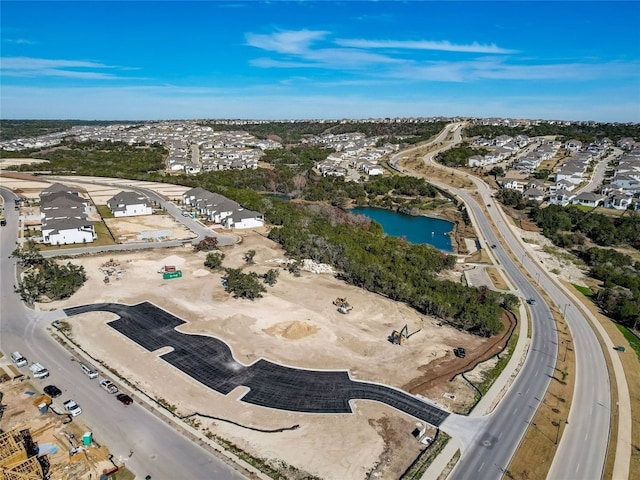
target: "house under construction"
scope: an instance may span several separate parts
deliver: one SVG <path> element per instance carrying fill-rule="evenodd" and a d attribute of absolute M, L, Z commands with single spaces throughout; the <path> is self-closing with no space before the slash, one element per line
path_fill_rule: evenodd
<path fill-rule="evenodd" d="M 49 469 L 49 463 L 46 456 L 38 456 L 38 447 L 32 439 L 29 429 L 16 429 L 0 433 L 0 480 L 41 480 L 45 478 Z"/>

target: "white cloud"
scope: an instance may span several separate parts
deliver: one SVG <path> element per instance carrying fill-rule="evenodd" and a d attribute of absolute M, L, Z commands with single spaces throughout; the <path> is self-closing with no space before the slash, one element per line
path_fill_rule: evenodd
<path fill-rule="evenodd" d="M 456 82 L 467 82 L 483 80 L 521 80 L 534 81 L 538 80 L 561 81 L 584 81 L 607 78 L 634 77 L 640 77 L 640 66 L 638 62 L 630 63 L 615 62 L 601 63 L 541 64 L 516 64 L 508 63 L 495 57 L 490 57 L 464 61 L 450 61 L 419 63 L 415 62 L 407 62 L 401 67 L 391 70 L 387 74 L 389 78 L 423 81 Z"/>
<path fill-rule="evenodd" d="M 245 36 L 247 45 L 269 51 L 286 54 L 301 54 L 307 52 L 311 44 L 317 41 L 325 38 L 328 32 L 324 31 L 302 30 L 297 31 L 280 31 L 270 34 L 261 34 L 247 33 Z"/>
<path fill-rule="evenodd" d="M 56 59 L 51 59 L 24 57 L 2 57 L 0 60 L 0 67 L 2 70 L 2 76 L 23 77 L 60 77 L 99 80 L 114 80 L 127 78 L 131 80 L 131 77 L 122 77 L 109 73 L 104 72 L 105 69 L 116 69 L 120 67 L 106 65 L 102 63 L 91 61 Z"/>
<path fill-rule="evenodd" d="M 35 45 L 36 43 L 37 42 L 28 39 L 22 38 L 5 38 L 1 40 L 5 41 L 3 42 L 21 45 Z"/>
<path fill-rule="evenodd" d="M 338 39 L 335 43 L 342 46 L 355 48 L 370 49 L 397 49 L 420 50 L 431 50 L 453 52 L 472 53 L 495 54 L 506 54 L 517 53 L 517 51 L 499 47 L 494 44 L 481 44 L 474 42 L 471 44 L 454 44 L 448 41 L 429 41 L 425 40 L 413 41 L 350 39 Z"/>

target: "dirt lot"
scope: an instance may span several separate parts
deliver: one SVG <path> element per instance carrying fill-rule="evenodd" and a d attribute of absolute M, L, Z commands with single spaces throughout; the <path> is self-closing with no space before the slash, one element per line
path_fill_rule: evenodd
<path fill-rule="evenodd" d="M 285 257 L 280 247 L 256 232 L 244 235 L 241 244 L 223 249 L 225 266 L 263 273 L 272 268 L 279 268 L 278 283 L 261 299 L 254 301 L 233 299 L 223 290 L 220 272 L 209 272 L 203 265 L 205 255 L 184 247 L 173 249 L 77 258 L 74 262 L 84 265 L 88 276 L 88 282 L 70 300 L 42 305 L 46 309 L 105 301 L 131 304 L 148 300 L 189 321 L 181 331 L 219 336 L 227 342 L 240 362 L 249 363 L 261 357 L 302 368 L 349 369 L 354 378 L 402 387 L 424 377 L 427 365 L 452 361 L 452 346 L 466 346 L 469 360 L 487 344 L 483 340 L 439 324 L 436 320 L 419 314 L 404 305 L 341 283 L 331 274 L 316 274 L 305 271 L 297 278 L 280 267 Z M 369 469 L 376 469 L 381 478 L 397 478 L 417 455 L 422 446 L 410 435 L 417 421 L 383 405 L 364 401 L 355 402 L 354 415 L 311 415 L 277 411 L 236 402 L 245 390 L 240 388 L 225 397 L 207 389 L 176 371 L 164 361 L 134 345 L 105 324 L 113 317 L 105 313 L 94 313 L 71 318 L 73 337 L 88 351 L 155 398 L 163 398 L 185 415 L 197 412 L 224 418 L 251 427 L 272 429 L 301 425 L 298 429 L 275 434 L 256 432 L 221 421 L 202 421 L 202 427 L 225 438 L 258 457 L 282 460 L 288 464 L 324 478 L 363 478 Z M 449 378 L 442 378 L 436 402 L 453 409 L 473 398 L 473 391 L 463 382 L 449 382 Z M 387 339 L 392 330 L 400 330 L 406 323 L 410 332 L 421 329 L 401 346 L 391 344 Z M 123 274 L 106 284 L 100 266 L 112 258 Z M 165 280 L 157 272 L 162 265 L 174 265 L 184 273 L 181 279 Z M 346 297 L 354 308 L 347 316 L 338 312 L 332 302 L 337 297 Z M 256 250 L 255 265 L 246 265 L 243 255 L 250 249 Z M 454 393 L 455 400 L 443 397 L 442 393 Z"/>
<path fill-rule="evenodd" d="M 306 270 L 297 278 L 280 267 L 286 256 L 279 246 L 264 237 L 264 232 L 244 234 L 241 244 L 223 249 L 225 266 L 263 273 L 272 268 L 279 269 L 278 283 L 256 302 L 233 299 L 223 290 L 220 272 L 211 272 L 203 266 L 205 256 L 186 247 L 130 253 L 115 253 L 77 258 L 73 262 L 84 265 L 89 281 L 69 300 L 40 305 L 44 310 L 97 302 L 119 302 L 132 304 L 148 300 L 188 321 L 181 331 L 218 336 L 229 344 L 238 362 L 251 363 L 262 357 L 301 368 L 348 369 L 355 379 L 380 382 L 421 394 L 454 411 L 472 402 L 474 391 L 461 377 L 448 381 L 459 370 L 465 370 L 503 340 L 499 338 L 484 340 L 458 331 L 422 315 L 404 305 L 341 283 L 330 273 L 317 274 Z M 105 324 L 113 318 L 107 313 L 92 313 L 70 319 L 74 339 L 99 362 L 103 362 L 138 388 L 174 407 L 181 416 L 197 412 L 219 418 L 215 421 L 197 417 L 202 430 L 228 440 L 254 456 L 284 463 L 326 479 L 363 478 L 370 472 L 377 478 L 398 478 L 424 447 L 411 435 L 417 421 L 380 403 L 355 401 L 353 415 L 313 415 L 278 411 L 237 402 L 247 389 L 242 387 L 223 397 L 181 374 L 154 354 L 144 351 Z M 145 230 L 168 229 L 181 239 L 189 232 L 176 233 L 175 220 L 159 215 L 107 220 L 117 236 L 133 236 Z M 35 198 L 41 189 L 48 186 L 29 176 L 2 177 L 2 183 Z M 121 188 L 77 183 L 99 205 Z M 169 198 L 179 198 L 184 187 L 136 182 L 136 185 L 152 188 Z M 419 331 L 399 347 L 386 341 L 392 330 L 400 330 L 406 324 L 409 332 Z M 181 279 L 163 280 L 157 269 L 164 265 L 174 265 L 184 273 Z M 332 302 L 337 297 L 345 297 L 354 308 L 348 315 L 339 314 Z M 117 264 L 107 282 L 101 266 L 112 259 Z M 465 346 L 467 355 L 463 361 L 452 356 L 452 347 Z M 244 254 L 251 249 L 256 250 L 255 265 L 245 265 Z M 300 427 L 273 434 L 249 429 L 281 429 L 296 425 Z M 478 371 L 492 367 L 490 360 L 474 371 L 479 381 Z M 129 181 L 121 181 L 125 191 Z"/>

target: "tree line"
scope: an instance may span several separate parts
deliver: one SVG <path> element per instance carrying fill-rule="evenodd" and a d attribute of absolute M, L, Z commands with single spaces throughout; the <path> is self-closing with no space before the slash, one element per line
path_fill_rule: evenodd
<path fill-rule="evenodd" d="M 502 307 L 514 308 L 518 301 L 516 297 L 510 294 L 502 295 L 485 288 L 466 287 L 459 283 L 438 278 L 438 273 L 455 265 L 455 257 L 441 252 L 427 245 L 415 245 L 394 237 L 385 236 L 381 226 L 365 217 L 352 214 L 326 204 L 304 204 L 279 202 L 267 214 L 268 221 L 275 226 L 269 233 L 269 238 L 281 244 L 291 259 L 309 258 L 317 262 L 329 264 L 341 272 L 339 276 L 348 283 L 408 304 L 423 314 L 433 315 L 445 320 L 454 326 L 478 335 L 487 336 L 500 332 L 503 327 L 501 321 Z"/>

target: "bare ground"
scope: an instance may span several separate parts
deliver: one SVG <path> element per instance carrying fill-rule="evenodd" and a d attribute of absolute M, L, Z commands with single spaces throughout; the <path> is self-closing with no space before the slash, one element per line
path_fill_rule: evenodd
<path fill-rule="evenodd" d="M 233 299 L 223 290 L 220 272 L 211 272 L 203 267 L 205 253 L 194 253 L 188 248 L 81 257 L 73 261 L 85 266 L 89 280 L 70 300 L 45 305 L 50 308 L 105 301 L 131 304 L 148 300 L 189 321 L 179 330 L 218 336 L 228 343 L 239 362 L 252 363 L 261 357 L 302 368 L 349 369 L 354 378 L 379 382 L 399 387 L 439 371 L 442 384 L 431 382 L 436 402 L 451 407 L 474 398 L 469 386 L 448 381 L 457 367 L 468 369 L 476 351 L 480 352 L 487 341 L 446 326 L 437 326 L 437 320 L 419 314 L 405 305 L 342 283 L 332 275 L 304 272 L 298 278 L 278 267 L 285 255 L 279 246 L 257 233 L 244 234 L 242 244 L 223 249 L 225 266 L 263 273 L 272 268 L 279 268 L 278 283 L 261 299 L 254 301 Z M 280 460 L 323 478 L 363 478 L 372 468 L 383 478 L 395 478 L 410 464 L 422 447 L 411 435 L 416 420 L 383 405 L 364 401 L 355 402 L 353 415 L 312 415 L 278 411 L 237 403 L 244 391 L 242 387 L 225 397 L 207 389 L 176 371 L 154 354 L 143 351 L 105 324 L 113 317 L 103 312 L 70 318 L 74 339 L 93 355 L 153 397 L 164 399 L 183 415 L 199 412 L 224 418 L 248 426 L 269 429 L 300 425 L 298 429 L 275 434 L 257 432 L 222 421 L 206 421 L 209 429 L 258 457 Z M 410 332 L 421 329 L 400 347 L 386 341 L 392 330 L 401 328 L 407 323 Z M 112 258 L 123 274 L 104 285 L 100 266 Z M 181 279 L 163 280 L 157 269 L 166 264 L 173 264 L 184 273 Z M 463 365 L 449 364 L 452 346 L 464 345 L 469 353 Z M 354 308 L 348 315 L 339 314 L 332 302 L 338 296 L 347 298 Z M 246 265 L 243 254 L 250 249 L 256 250 L 255 265 Z M 455 400 L 444 398 L 442 393 L 456 391 Z"/>

